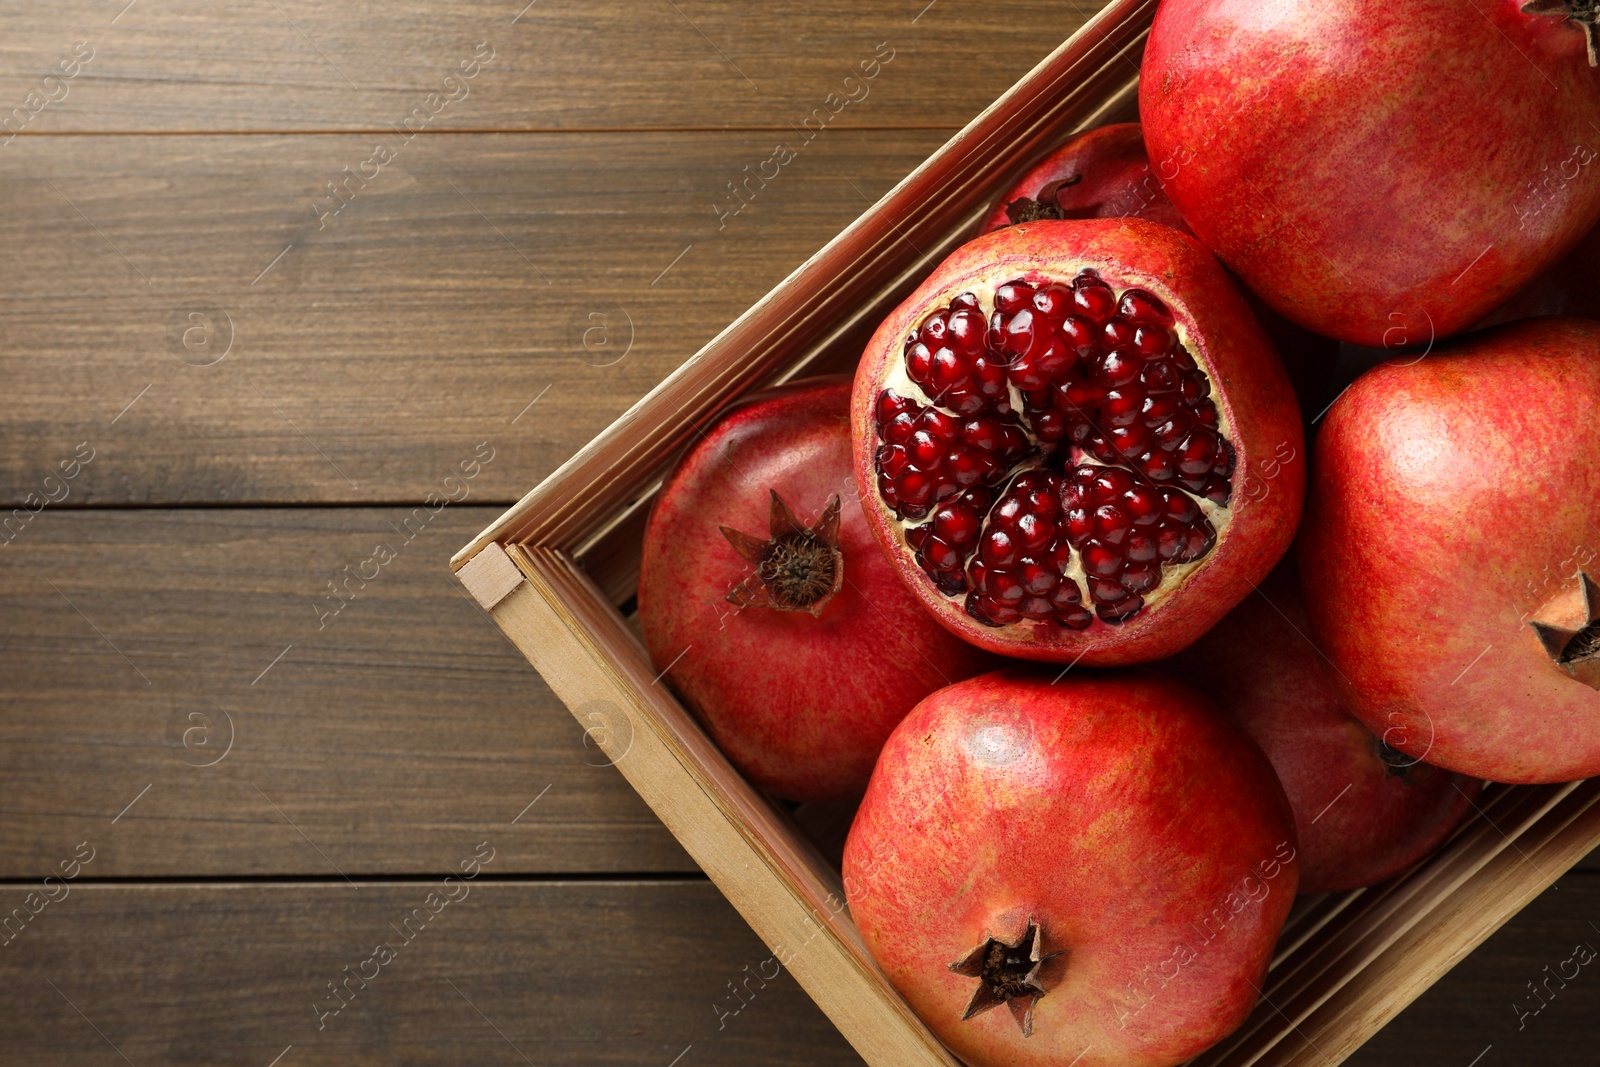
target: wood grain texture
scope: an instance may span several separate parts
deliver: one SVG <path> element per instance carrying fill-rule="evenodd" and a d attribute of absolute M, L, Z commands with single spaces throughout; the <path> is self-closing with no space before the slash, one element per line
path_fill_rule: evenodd
<path fill-rule="evenodd" d="M 448 574 L 447 556 L 499 510 L 472 506 L 470 499 L 432 514 L 399 508 L 45 511 L 0 556 L 0 877 L 42 877 L 77 840 L 97 841 L 99 877 L 310 875 L 445 871 L 464 844 L 493 835 L 501 854 L 496 873 L 698 871 L 523 659 Z M 379 566 L 380 545 L 396 554 Z"/>
<path fill-rule="evenodd" d="M 0 410 L 0 502 L 16 506 L 84 441 L 98 456 L 72 485 L 69 504 L 390 502 L 422 499 L 485 439 L 500 450 L 475 499 L 510 503 L 596 434 L 939 145 L 949 131 L 824 132 L 719 230 L 718 189 L 772 152 L 771 133 L 419 136 L 323 227 L 312 207 L 322 183 L 370 156 L 371 137 L 116 137 L 19 139 L 0 152 L 0 372 L 8 401 Z"/>
<path fill-rule="evenodd" d="M 1052 0 L 664 4 L 362 3 L 60 0 L 5 8 L 0 25 L 0 504 L 67 495 L 0 537 L 0 917 L 85 839 L 97 849 L 85 877 L 212 881 L 77 886 L 0 949 L 0 1063 L 100 1063 L 277 1063 L 852 1064 L 860 1062 L 786 975 L 719 1028 L 714 1003 L 769 955 L 708 882 L 624 878 L 693 871 L 691 863 L 538 680 L 445 573 L 446 557 L 834 234 L 1070 32 L 1090 5 Z M 1360 1067 L 1592 1063 L 1592 965 L 1519 1030 L 1512 1003 L 1566 958 L 1600 909 L 1596 876 L 1572 874 L 1531 905 L 1355 1056 Z M 442 874 L 486 840 L 498 850 L 486 877 L 320 1032 L 313 1001 L 428 895 L 425 880 L 373 884 L 367 876 Z M 482 441 L 496 458 L 321 631 L 315 604 L 329 579 L 364 562 L 429 493 L 453 493 Z M 409 142 L 393 132 L 483 40 L 495 58 Z M 813 140 L 797 130 L 883 41 L 895 57 Z M 728 187 L 769 158 L 779 140 L 801 150 L 738 214 Z M 380 140 L 397 151 L 336 216 L 326 186 L 371 159 Z M 95 53 L 61 98 L 33 110 L 50 71 L 83 40 Z M 366 505 L 275 510 L 161 509 L 216 503 Z M 572 883 L 492 881 L 512 873 L 591 875 Z M 231 714 L 236 747 L 209 768 L 221 732 Z M 96 458 L 63 482 L 81 442 Z M 73 511 L 128 503 L 150 510 Z"/>
<path fill-rule="evenodd" d="M 476 880 L 448 887 L 455 900 L 404 926 L 442 882 L 164 886 L 68 886 L 68 896 L 43 908 L 0 953 L 0 984 L 8 1010 L 0 1013 L 0 1059 L 33 1066 L 119 1064 L 195 1064 L 265 1067 L 292 1045 L 278 1067 L 424 1064 L 655 1067 L 704 1065 L 802 1067 L 860 1064 L 847 1045 L 708 882 L 496 884 L 497 856 Z M 335 1015 L 321 1016 L 339 1004 L 326 985 L 360 971 L 372 977 L 365 987 L 351 978 L 348 1003 Z M 26 889 L 3 885 L 0 904 L 21 905 Z M 379 942 L 395 950 L 387 965 L 367 964 Z M 478 839 L 462 841 L 460 859 L 473 858 Z"/>
<path fill-rule="evenodd" d="M 200 0 L 141 0 L 118 15 L 126 0 L 62 0 L 48 5 L 14 5 L 0 52 L 0 100 L 6 109 L 20 105 L 80 39 L 95 51 L 91 60 L 30 122 L 23 133 L 72 131 L 325 130 L 384 129 L 413 111 L 484 41 L 494 57 L 428 124 L 432 129 L 511 129 L 749 127 L 784 129 L 803 120 L 833 92 L 860 98 L 839 112 L 840 124 L 887 127 L 963 124 L 1077 28 L 1100 5 L 1082 0 L 1001 0 L 981 5 L 950 0 L 830 0 L 752 5 L 726 0 L 574 4 L 568 0 L 319 4 L 312 0 L 275 0 L 220 7 Z M 886 43 L 894 58 L 863 89 L 843 82 Z"/>
<path fill-rule="evenodd" d="M 768 953 L 708 883 L 496 883 L 497 856 L 464 898 L 444 907 L 364 990 L 320 1031 L 314 1003 L 332 1006 L 325 984 L 362 965 L 379 941 L 401 942 L 393 929 L 441 885 L 432 879 L 398 883 L 145 886 L 70 884 L 67 898 L 45 906 L 0 952 L 0 984 L 9 1010 L 0 1014 L 0 1042 L 6 1061 L 39 1065 L 121 1063 L 108 1040 L 137 1064 L 221 1064 L 262 1067 L 293 1044 L 282 1064 L 522 1064 L 516 1048 L 540 1066 L 609 1064 L 664 1067 L 691 1044 L 680 1064 L 858 1065 L 859 1061 L 786 974 L 764 986 L 753 978 L 738 1015 L 719 1016 L 739 1006 L 726 984 L 773 971 Z M 1354 1067 L 1466 1066 L 1492 1045 L 1481 1063 L 1586 1067 L 1594 1062 L 1592 1018 L 1600 1008 L 1600 985 L 1591 962 L 1522 1023 L 1512 1005 L 1539 1007 L 1527 989 L 1571 958 L 1576 944 L 1600 945 L 1585 916 L 1600 914 L 1600 875 L 1573 873 L 1527 908 L 1347 1062 Z M 3 909 L 22 906 L 29 887 L 0 885 Z M 605 980 L 603 990 L 570 976 L 575 961 Z M 467 841 L 459 858 L 470 858 L 478 842 Z"/>

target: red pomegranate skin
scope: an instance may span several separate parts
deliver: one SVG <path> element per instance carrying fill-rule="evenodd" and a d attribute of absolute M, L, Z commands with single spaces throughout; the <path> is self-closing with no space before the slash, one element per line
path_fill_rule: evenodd
<path fill-rule="evenodd" d="M 984 649 L 1017 658 L 1107 667 L 1147 662 L 1177 653 L 1216 623 L 1270 571 L 1292 541 L 1303 503 L 1306 462 L 1300 411 L 1283 366 L 1231 280 L 1215 259 L 1193 239 L 1169 227 L 1134 219 L 1057 220 L 1015 225 L 979 237 L 955 250 L 880 326 L 869 342 L 857 371 L 852 407 L 856 476 L 869 525 L 908 588 L 948 629 Z M 1087 629 L 1073 630 L 1048 622 L 992 628 L 973 621 L 958 601 L 942 595 L 916 561 L 876 488 L 874 408 L 882 385 L 901 356 L 902 343 L 933 307 L 989 278 L 1072 277 L 1082 265 L 1096 270 L 1117 290 L 1140 287 L 1160 298 L 1175 316 L 1198 363 L 1210 373 L 1213 400 L 1228 423 L 1235 459 L 1229 523 L 1209 555 L 1160 603 L 1119 624 L 1096 619 Z"/>
<path fill-rule="evenodd" d="M 1164 184 L 1149 164 L 1139 123 L 1123 123 L 1097 127 L 1078 135 L 1040 161 L 1000 198 L 977 232 L 990 232 L 1014 224 L 1006 206 L 1021 200 L 1035 200 L 1046 185 L 1082 175 L 1081 182 L 1061 189 L 1057 200 L 1065 218 L 1132 217 L 1172 227 L 1194 236 L 1164 190 Z M 1241 292 L 1280 356 L 1305 415 L 1324 408 L 1338 357 L 1338 344 L 1285 319 L 1248 289 Z"/>
<path fill-rule="evenodd" d="M 1360 345 L 1390 348 L 1425 342 L 1466 329 L 1575 244 L 1599 217 L 1600 73 L 1589 64 L 1584 31 L 1565 17 L 1522 13 L 1516 0 L 1414 0 L 1400 5 L 1377 0 L 1162 0 L 1141 67 L 1140 108 L 1150 154 L 1170 196 L 1199 239 L 1281 313 L 1316 332 Z"/>
<path fill-rule="evenodd" d="M 1315 646 L 1292 561 L 1287 560 L 1215 628 L 1171 662 L 1173 673 L 1215 700 L 1267 754 L 1289 798 L 1300 848 L 1300 890 L 1306 892 L 1345 890 L 1374 884 L 1401 872 L 1433 851 L 1468 812 L 1482 783 L 1389 749 L 1353 715 L 1340 693 L 1325 658 Z"/>
<path fill-rule="evenodd" d="M 1013 224 L 1006 206 L 1021 200 L 1036 200 L 1044 186 L 1080 175 L 1081 181 L 1059 189 L 1057 205 L 1065 218 L 1103 218 L 1136 217 L 1189 232 L 1187 227 L 1147 161 L 1142 131 L 1138 123 L 1121 123 L 1097 127 L 1077 135 L 1037 163 L 1001 197 L 978 231 L 984 233 Z"/>
<path fill-rule="evenodd" d="M 916 604 L 878 549 L 856 499 L 849 454 L 849 377 L 829 375 L 759 394 L 729 412 L 687 454 L 661 491 L 646 528 L 638 594 L 640 624 L 650 657 L 736 767 L 758 786 L 787 800 L 816 801 L 859 795 L 888 732 L 920 699 L 938 687 L 993 667 L 993 660 L 945 632 Z M 725 597 L 754 571 L 720 532 L 721 525 L 766 538 L 772 489 L 807 523 L 817 517 L 836 493 L 842 500 L 838 535 L 845 579 L 819 615 L 758 606 L 738 608 Z"/>
<path fill-rule="evenodd" d="M 1292 819 L 1282 790 L 1262 752 L 1202 696 L 1170 680 L 1130 675 L 1071 676 L 1053 684 L 1054 671 L 1015 667 L 950 686 L 923 700 L 889 738 L 847 840 L 843 868 L 850 911 L 877 962 L 916 1012 L 956 1054 L 977 1067 L 1164 1067 L 1186 1061 L 1236 1028 L 1252 1009 L 1276 940 L 1296 892 L 1298 875 Z M 1034 1003 L 1031 1036 L 1024 1037 L 1008 1006 L 961 1018 L 980 982 L 949 967 L 991 936 L 1012 941 L 1031 920 L 1038 925 L 1045 962 L 1040 975 L 1047 992 Z"/>
<path fill-rule="evenodd" d="M 1577 590 L 1580 570 L 1600 578 L 1595 560 L 1600 518 L 1600 323 L 1544 317 L 1497 327 L 1419 359 L 1386 363 L 1367 372 L 1333 405 L 1320 432 L 1313 483 L 1298 559 L 1310 619 L 1350 706 L 1372 731 L 1415 758 L 1493 782 L 1558 783 L 1600 773 L 1600 693 L 1555 666 L 1529 621 Z"/>

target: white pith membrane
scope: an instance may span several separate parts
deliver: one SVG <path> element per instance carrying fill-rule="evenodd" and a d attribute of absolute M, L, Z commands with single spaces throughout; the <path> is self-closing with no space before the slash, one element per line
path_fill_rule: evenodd
<path fill-rule="evenodd" d="M 1161 576 L 1157 585 L 1142 594 L 1143 606 L 1128 616 L 1112 621 L 1097 614 L 1079 546 L 1070 546 L 1070 565 L 1059 572 L 1078 586 L 1080 604 L 1095 617 L 1087 630 L 1137 619 L 1175 594 L 1221 546 L 1230 524 L 1235 496 L 1230 493 L 1228 505 L 1220 504 L 1173 481 L 1155 483 L 1144 477 L 1133 463 L 1105 463 L 1086 450 L 1065 440 L 1053 445 L 1041 442 L 1035 433 L 1023 399 L 1023 391 L 1007 377 L 1006 389 L 1013 414 L 1000 420 L 1019 428 L 1035 452 L 1007 469 L 1003 476 L 978 482 L 993 489 L 994 501 L 983 517 L 982 528 L 971 550 L 961 557 L 963 572 L 968 574 L 992 525 L 992 512 L 1018 475 L 1031 471 L 1070 473 L 1075 467 L 1119 468 L 1133 475 L 1135 483 L 1180 492 L 1195 503 L 1216 534 L 1210 549 L 1190 562 L 1156 561 Z M 1217 416 L 1213 429 L 1229 445 L 1234 461 L 1226 479 L 1231 488 L 1236 485 L 1237 453 L 1230 419 L 1215 393 L 1213 368 L 1189 341 L 1188 331 L 1175 301 L 1146 282 L 1120 284 L 1089 264 L 1063 264 L 1061 270 L 1019 270 L 1012 264 L 947 288 L 895 343 L 887 371 L 876 387 L 873 406 L 887 390 L 914 402 L 919 407 L 933 407 L 960 422 L 969 419 L 931 397 L 909 374 L 906 357 L 907 339 L 962 294 L 973 294 L 985 324 L 992 320 L 998 287 L 1021 281 L 1039 290 L 1051 284 L 1069 287 L 1085 269 L 1102 277 L 1119 301 L 1131 289 L 1143 290 L 1164 304 L 1173 321 L 1168 328 L 1212 387 L 1209 398 Z M 915 551 L 905 536 L 910 529 L 932 524 L 941 504 L 959 499 L 960 493 L 930 504 L 921 518 L 901 518 L 878 491 L 873 494 L 882 515 L 896 528 L 920 575 L 945 601 L 964 608 L 968 593 L 948 594 L 915 561 Z M 1041 626 L 1059 632 L 1075 632 L 1062 622 L 1023 618 L 994 627 L 998 631 Z M 885 442 L 874 419 L 874 474 L 882 473 L 876 455 Z"/>

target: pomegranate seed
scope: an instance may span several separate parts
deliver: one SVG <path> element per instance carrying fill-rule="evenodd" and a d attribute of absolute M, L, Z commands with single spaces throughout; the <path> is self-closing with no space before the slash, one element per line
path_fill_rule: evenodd
<path fill-rule="evenodd" d="M 879 496 L 907 525 L 905 535 L 919 565 L 946 596 L 963 596 L 967 613 L 991 626 L 1050 622 L 1075 629 L 1127 620 L 1145 609 L 1145 597 L 1160 588 L 1166 568 L 1200 561 L 1214 548 L 1218 534 L 1195 497 L 1225 509 L 1231 498 L 1234 449 L 1221 434 L 1210 383 L 1178 336 L 1176 317 L 1160 298 L 1141 288 L 1118 292 L 1095 272 L 1086 269 L 1069 283 L 1013 281 L 998 286 L 988 312 L 974 293 L 962 293 L 928 316 L 904 343 L 905 370 L 930 403 L 882 390 L 873 409 L 879 438 L 875 459 Z M 1017 468 L 1036 456 L 1045 463 L 1019 472 Z"/>
<path fill-rule="evenodd" d="M 1210 471 L 1217 458 L 1216 454 L 1219 441 L 1214 433 L 1205 428 L 1200 428 L 1191 433 L 1178 447 L 1178 469 L 1181 474 L 1190 475 L 1206 474 Z"/>
<path fill-rule="evenodd" d="M 1124 494 L 1123 503 L 1134 525 L 1144 526 L 1158 521 L 1165 505 L 1164 494 L 1151 486 L 1140 484 L 1133 487 Z"/>
<path fill-rule="evenodd" d="M 1092 624 L 1094 617 L 1091 613 L 1080 607 L 1069 610 L 1063 610 L 1058 613 L 1057 621 L 1073 629 L 1080 630 L 1085 629 Z"/>
<path fill-rule="evenodd" d="M 878 454 L 878 464 L 880 473 L 891 478 L 897 477 L 906 470 L 909 464 L 909 455 L 903 445 L 893 444 L 882 447 Z"/>
<path fill-rule="evenodd" d="M 996 602 L 985 607 L 982 614 L 978 614 L 973 597 L 969 595 L 966 602 L 968 612 L 985 624 L 997 627 L 1007 625 L 1017 621 L 1021 618 L 1020 612 L 1015 608 Z"/>
<path fill-rule="evenodd" d="M 1148 395 L 1141 406 L 1141 413 L 1146 425 L 1157 425 L 1170 418 L 1181 409 L 1182 399 L 1169 392 Z"/>
<path fill-rule="evenodd" d="M 1088 509 L 1079 507 L 1068 510 L 1065 528 L 1070 543 L 1078 543 L 1087 538 L 1093 533 L 1094 528 Z"/>
<path fill-rule="evenodd" d="M 1003 320 L 999 331 L 1003 339 L 1002 343 L 1004 351 L 1014 356 L 1023 356 L 1032 351 L 1035 341 L 1033 314 L 1028 308 L 1023 308 L 1007 320 Z"/>
<path fill-rule="evenodd" d="M 1036 291 L 1032 301 L 1033 307 L 1048 319 L 1059 320 L 1064 316 L 1071 305 L 1072 292 L 1069 288 L 1057 285 L 1053 285 Z"/>
<path fill-rule="evenodd" d="M 1113 579 L 1097 577 L 1091 577 L 1088 582 L 1090 597 L 1097 605 L 1118 602 L 1126 598 L 1128 594 L 1121 584 Z"/>
<path fill-rule="evenodd" d="M 1122 570 L 1124 560 L 1114 547 L 1095 540 L 1089 540 L 1081 547 L 1085 572 L 1098 577 L 1113 578 Z"/>
<path fill-rule="evenodd" d="M 932 362 L 932 350 L 924 343 L 920 341 L 914 341 L 908 345 L 905 353 L 908 373 L 914 381 L 921 383 L 928 380 L 931 372 Z"/>
<path fill-rule="evenodd" d="M 1037 550 L 1048 546 L 1053 539 L 1056 531 L 1053 523 L 1035 514 L 1025 513 L 1016 519 L 1017 544 L 1025 551 Z"/>
<path fill-rule="evenodd" d="M 1115 505 L 1105 504 L 1095 509 L 1093 520 L 1093 530 L 1096 538 L 1111 545 L 1119 545 L 1125 540 L 1132 525 L 1131 520 L 1127 514 Z"/>
<path fill-rule="evenodd" d="M 1159 568 L 1149 562 L 1130 562 L 1124 569 L 1120 579 L 1122 585 L 1131 592 L 1142 593 L 1155 587 L 1160 577 Z"/>
<path fill-rule="evenodd" d="M 1047 599 L 1040 597 L 1026 599 L 1019 607 L 1020 614 L 1025 618 L 1040 621 L 1048 620 L 1054 616 L 1056 609 Z"/>
<path fill-rule="evenodd" d="M 1041 597 L 1051 592 L 1060 581 L 1060 576 L 1050 570 L 1046 564 L 1032 558 L 1025 558 L 1020 561 L 1017 571 L 1019 578 L 1028 593 Z"/>
<path fill-rule="evenodd" d="M 1002 285 L 996 290 L 995 303 L 996 312 L 1005 315 L 1015 314 L 1029 304 L 1033 288 L 1025 282 L 1017 281 Z"/>
<path fill-rule="evenodd" d="M 1137 461 L 1138 468 L 1150 480 L 1157 483 L 1171 481 L 1175 475 L 1172 458 L 1169 454 L 1157 451 L 1150 454 Z"/>
<path fill-rule="evenodd" d="M 1084 274 L 1074 283 L 1073 304 L 1076 313 L 1097 324 L 1104 324 L 1110 321 L 1116 312 L 1116 298 L 1114 292 L 1102 281 L 1095 276 Z"/>
<path fill-rule="evenodd" d="M 993 572 L 1011 565 L 1016 559 L 1016 547 L 1010 535 L 1003 529 L 994 529 L 984 540 L 982 548 L 982 558 L 987 567 Z M 1180 546 L 1180 552 L 1186 546 L 1187 542 Z M 997 574 L 991 573 L 991 579 Z"/>
<path fill-rule="evenodd" d="M 957 485 L 962 488 L 966 488 L 978 482 L 985 472 L 985 464 L 981 456 L 971 451 L 953 450 L 946 455 L 946 461 L 948 472 Z"/>
<path fill-rule="evenodd" d="M 912 464 L 920 470 L 929 470 L 937 464 L 945 452 L 941 442 L 925 431 L 919 430 L 912 434 L 909 450 Z M 1209 455 L 1204 467 L 1209 469 Z"/>
<path fill-rule="evenodd" d="M 915 407 L 914 402 L 907 398 L 899 396 L 891 391 L 886 391 L 879 396 L 876 412 L 877 423 L 881 426 L 886 426 L 900 415 L 910 413 Z"/>
<path fill-rule="evenodd" d="M 1136 391 L 1113 389 L 1105 394 L 1103 409 L 1104 422 L 1113 427 L 1129 427 L 1139 420 L 1146 398 Z"/>
<path fill-rule="evenodd" d="M 955 504 L 939 509 L 934 518 L 934 532 L 949 543 L 957 545 L 967 545 L 974 542 L 981 528 L 982 518 L 973 507 Z"/>
<path fill-rule="evenodd" d="M 927 502 L 932 492 L 933 486 L 931 481 L 924 473 L 912 469 L 902 475 L 897 484 L 900 499 L 913 508 L 919 508 Z"/>
<path fill-rule="evenodd" d="M 1199 514 L 1199 508 L 1190 498 L 1181 493 L 1168 491 L 1166 495 L 1165 514 L 1169 524 L 1176 525 L 1188 525 L 1194 522 Z"/>
<path fill-rule="evenodd" d="M 1137 329 L 1131 324 L 1120 318 L 1108 322 L 1104 327 L 1102 332 L 1104 347 L 1108 349 L 1128 347 L 1133 344 Z"/>
<path fill-rule="evenodd" d="M 1138 326 L 1133 335 L 1133 348 L 1141 355 L 1148 359 L 1164 355 L 1171 343 L 1171 337 L 1164 326 L 1151 324 Z"/>
<path fill-rule="evenodd" d="M 1154 324 L 1164 326 L 1172 324 L 1173 320 L 1171 314 L 1162 302 L 1152 294 L 1140 289 L 1129 289 L 1123 295 L 1118 306 L 1118 312 L 1121 317 L 1137 325 Z"/>
<path fill-rule="evenodd" d="M 947 331 L 952 346 L 959 352 L 968 356 L 973 356 L 982 352 L 986 325 L 979 311 L 967 309 L 952 314 L 948 320 Z"/>
<path fill-rule="evenodd" d="M 1089 479 L 1089 489 L 1093 499 L 1101 503 L 1115 501 L 1134 488 L 1133 477 L 1126 471 L 1119 468 L 1100 468 L 1085 467 L 1078 470 L 1078 474 Z"/>
<path fill-rule="evenodd" d="M 1143 599 L 1137 595 L 1129 595 L 1124 599 L 1114 603 L 1097 605 L 1097 612 L 1103 620 L 1109 623 L 1116 623 L 1124 621 L 1136 614 L 1144 605 Z"/>
<path fill-rule="evenodd" d="M 1155 538 L 1149 533 L 1141 530 L 1134 530 L 1128 537 L 1124 546 L 1125 558 L 1132 563 L 1145 563 L 1155 561 L 1158 557 L 1158 551 Z"/>
<path fill-rule="evenodd" d="M 1158 532 L 1157 537 L 1158 552 L 1162 562 L 1177 562 L 1183 553 L 1186 545 L 1186 537 L 1184 528 L 1163 526 Z"/>

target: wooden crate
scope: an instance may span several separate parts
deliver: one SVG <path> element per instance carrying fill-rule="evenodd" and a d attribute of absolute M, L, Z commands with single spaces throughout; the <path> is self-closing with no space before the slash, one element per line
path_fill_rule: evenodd
<path fill-rule="evenodd" d="M 753 390 L 819 371 L 851 368 L 875 324 L 972 230 L 1003 182 L 1072 131 L 1135 116 L 1138 66 L 1156 0 L 1116 0 L 862 216 L 460 552 L 452 562 L 462 582 L 567 704 L 581 725 L 868 1063 L 875 1067 L 958 1064 L 877 971 L 845 909 L 840 876 L 785 814 L 743 780 L 664 685 L 622 612 L 636 591 L 643 524 L 663 474 L 724 406 Z M 1490 789 L 1447 845 L 1415 869 L 1379 887 L 1302 899 L 1285 929 L 1260 1005 L 1241 1029 L 1195 1062 L 1212 1067 L 1338 1063 L 1600 841 L 1600 779 L 1565 785 Z"/>

